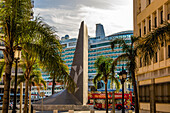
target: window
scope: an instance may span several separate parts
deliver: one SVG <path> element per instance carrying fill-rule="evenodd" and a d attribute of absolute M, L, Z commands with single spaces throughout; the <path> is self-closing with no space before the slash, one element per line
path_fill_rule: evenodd
<path fill-rule="evenodd" d="M 91 48 L 93 48 L 105 46 L 110 46 L 110 42 L 105 42 L 107 43 L 103 43 L 95 45 L 91 45 Z"/>
<path fill-rule="evenodd" d="M 139 29 L 139 35 L 141 38 L 141 29 Z"/>
<path fill-rule="evenodd" d="M 170 89 L 169 91 L 170 87 L 170 82 L 165 83 L 155 84 L 155 96 L 156 102 L 161 103 L 170 103 Z"/>
<path fill-rule="evenodd" d="M 157 26 L 157 17 L 155 17 L 154 21 L 155 19 L 155 29 Z"/>
<path fill-rule="evenodd" d="M 159 60 L 162 61 L 164 60 L 164 47 L 161 47 L 159 53 Z"/>
<path fill-rule="evenodd" d="M 142 67 L 142 56 L 140 59 L 140 67 Z"/>
<path fill-rule="evenodd" d="M 151 20 L 149 20 L 149 31 L 151 31 Z"/>
<path fill-rule="evenodd" d="M 147 2 L 146 6 L 150 5 L 151 1 L 152 0 L 147 0 L 146 4 Z"/>
<path fill-rule="evenodd" d="M 69 43 L 69 46 L 76 46 L 76 42 L 71 42 L 73 43 Z"/>
<path fill-rule="evenodd" d="M 170 45 L 168 45 L 168 58 L 170 58 Z"/>
<path fill-rule="evenodd" d="M 144 26 L 144 34 L 146 34 L 146 26 Z"/>
<path fill-rule="evenodd" d="M 154 58 L 154 63 L 158 62 L 157 61 L 157 53 L 156 51 Z"/>
<path fill-rule="evenodd" d="M 163 11 L 159 12 L 161 13 L 160 17 L 161 15 L 161 24 L 163 24 Z"/>
<path fill-rule="evenodd" d="M 148 0 L 149 5 L 151 2 L 151 0 Z"/>
<path fill-rule="evenodd" d="M 139 86 L 139 96 L 140 102 L 149 102 L 150 100 L 150 85 L 142 85 L 144 86 Z"/>
<path fill-rule="evenodd" d="M 137 13 L 138 15 L 141 11 L 141 0 L 138 0 L 137 2 L 137 6 L 138 7 L 137 10 L 138 8 Z"/>

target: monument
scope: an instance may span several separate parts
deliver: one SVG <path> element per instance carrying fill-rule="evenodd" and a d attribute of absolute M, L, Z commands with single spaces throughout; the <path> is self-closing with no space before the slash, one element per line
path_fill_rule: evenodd
<path fill-rule="evenodd" d="M 77 99 L 84 105 L 87 104 L 88 98 L 88 34 L 86 25 L 82 21 L 81 26 L 79 32 L 79 34 L 77 42 L 76 49 L 74 55 L 72 66 L 71 70 L 70 75 L 74 80 L 74 81 L 77 85 L 76 89 L 75 90 L 75 94 L 74 94 Z"/>
<path fill-rule="evenodd" d="M 70 75 L 73 79 L 76 84 L 75 93 L 70 93 L 67 89 L 53 95 L 44 99 L 43 104 L 43 110 L 46 111 L 57 110 L 61 111 L 72 110 L 90 110 L 91 108 L 90 106 L 86 105 L 88 101 L 88 36 L 87 27 L 84 23 L 84 22 L 85 21 L 81 22 L 81 26 L 80 26 L 78 38 L 76 48 L 74 55 L 73 61 L 71 69 Z M 41 110 L 42 108 L 42 102 L 41 100 L 33 104 L 33 108 L 36 110 Z"/>

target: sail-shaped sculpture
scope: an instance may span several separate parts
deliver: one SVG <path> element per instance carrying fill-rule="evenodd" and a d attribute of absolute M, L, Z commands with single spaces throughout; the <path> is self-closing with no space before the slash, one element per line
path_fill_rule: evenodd
<path fill-rule="evenodd" d="M 88 98 L 88 34 L 86 25 L 82 21 L 81 26 L 79 32 L 79 34 L 77 42 L 76 49 L 74 55 L 72 66 L 71 70 L 70 75 L 74 80 L 74 81 L 77 85 L 76 89 L 75 90 L 75 94 L 74 94 L 77 99 L 84 105 L 87 104 Z"/>
<path fill-rule="evenodd" d="M 79 34 L 75 51 L 72 65 L 70 75 L 73 79 L 76 84 L 75 93 L 73 93 L 73 94 L 67 91 L 67 89 L 53 95 L 43 100 L 43 110 L 47 111 L 54 110 L 62 110 L 60 111 L 67 110 L 88 110 L 91 108 L 87 105 L 86 105 L 88 101 L 88 36 L 87 27 L 84 23 L 84 20 L 81 24 L 79 31 Z M 41 110 L 41 106 L 42 102 L 41 100 L 33 104 L 35 110 Z"/>

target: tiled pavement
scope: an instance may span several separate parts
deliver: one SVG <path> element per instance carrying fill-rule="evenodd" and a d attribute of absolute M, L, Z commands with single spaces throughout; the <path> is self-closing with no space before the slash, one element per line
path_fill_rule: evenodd
<path fill-rule="evenodd" d="M 74 113 L 90 113 L 90 111 L 74 111 Z M 37 111 L 36 113 L 54 113 L 51 111 L 46 112 L 48 111 L 42 111 L 44 112 Z M 103 110 L 101 111 L 95 111 L 95 113 L 105 113 L 107 112 Z M 122 113 L 122 111 L 120 110 L 118 111 L 114 112 L 116 113 Z M 58 112 L 61 113 L 69 113 L 67 112 Z M 108 112 L 111 113 L 111 111 Z M 128 113 L 128 111 L 125 112 Z M 133 111 L 132 113 L 134 113 Z"/>
<path fill-rule="evenodd" d="M 74 113 L 90 113 L 90 111 L 74 111 Z M 36 113 L 54 113 L 51 111 L 46 111 L 40 112 L 42 111 L 36 111 Z M 105 113 L 107 112 L 103 110 L 101 111 L 95 111 L 95 113 Z M 122 113 L 120 109 L 119 112 L 117 109 L 115 113 Z M 12 113 L 12 109 L 11 111 L 10 109 L 8 113 Z M 67 112 L 58 112 L 61 113 L 69 113 Z M 2 113 L 2 110 L 0 110 L 0 113 Z M 17 113 L 19 113 L 19 110 L 17 110 Z M 111 113 L 111 111 L 108 112 Z M 125 112 L 128 113 L 128 111 Z M 133 111 L 132 113 L 134 113 Z"/>

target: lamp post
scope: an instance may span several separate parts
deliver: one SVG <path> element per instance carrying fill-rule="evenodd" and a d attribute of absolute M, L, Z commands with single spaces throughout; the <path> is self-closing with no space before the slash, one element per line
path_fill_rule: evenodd
<path fill-rule="evenodd" d="M 13 109 L 12 113 L 16 113 L 16 101 L 17 95 L 16 97 L 17 93 L 17 72 L 18 68 L 17 70 L 17 65 L 19 61 L 21 58 L 21 47 L 18 47 L 15 51 L 14 55 L 14 59 L 16 64 L 15 73 L 15 80 L 14 93 L 14 98 L 13 105 Z"/>
<path fill-rule="evenodd" d="M 122 113 L 125 113 L 124 104 L 124 83 L 127 77 L 127 73 L 122 66 L 122 70 L 119 74 L 119 79 L 121 80 L 122 88 Z"/>

